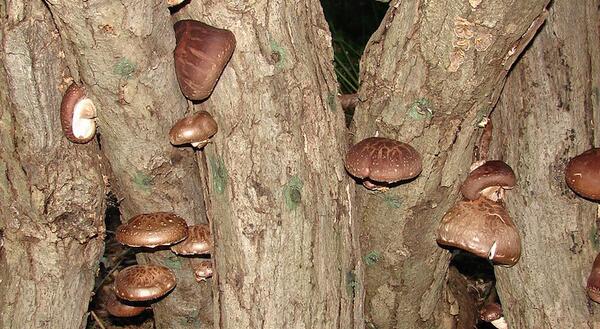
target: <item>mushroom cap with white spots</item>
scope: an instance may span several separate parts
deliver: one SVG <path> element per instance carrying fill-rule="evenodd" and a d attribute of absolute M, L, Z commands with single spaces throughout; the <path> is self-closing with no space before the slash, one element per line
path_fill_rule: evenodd
<path fill-rule="evenodd" d="M 119 226 L 116 233 L 116 240 L 122 244 L 134 247 L 153 247 L 174 244 L 183 240 L 188 236 L 188 227 L 184 219 L 172 213 L 164 212 L 155 212 L 157 213 L 140 214 L 133 217 L 126 223 Z"/>
<path fill-rule="evenodd" d="M 157 299 L 165 295 L 175 287 L 176 283 L 176 278 L 173 272 L 166 267 L 157 265 L 134 265 L 124 269 L 116 276 L 114 284 L 115 294 L 121 299 L 129 301 L 145 301 Z"/>

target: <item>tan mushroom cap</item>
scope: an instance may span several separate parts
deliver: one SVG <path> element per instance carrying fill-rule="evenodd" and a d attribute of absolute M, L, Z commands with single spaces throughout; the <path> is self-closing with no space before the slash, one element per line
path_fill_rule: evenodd
<path fill-rule="evenodd" d="M 231 31 L 214 27 L 195 20 L 181 20 L 174 24 L 177 44 L 174 52 L 175 68 L 181 91 L 189 100 L 201 100 L 207 98 L 212 92 L 219 78 L 232 55 L 236 45 L 235 37 Z"/>
<path fill-rule="evenodd" d="M 194 275 L 197 282 L 200 282 L 205 281 L 213 275 L 213 268 L 212 261 L 210 260 L 196 260 L 191 263 L 191 264 L 194 271 Z"/>
<path fill-rule="evenodd" d="M 114 284 L 115 289 L 115 293 L 119 298 L 130 301 L 147 301 L 156 299 L 165 295 L 175 287 L 176 283 L 176 278 L 173 272 L 166 267 L 155 265 L 134 265 L 124 269 L 116 276 Z"/>
<path fill-rule="evenodd" d="M 106 305 L 106 309 L 112 316 L 119 317 L 133 317 L 138 315 L 144 312 L 147 308 L 147 306 L 136 305 L 128 304 L 118 298 L 114 292 L 109 295 Z"/>
<path fill-rule="evenodd" d="M 198 225 L 189 226 L 188 231 L 188 237 L 184 240 L 175 245 L 171 246 L 170 248 L 174 253 L 182 255 L 191 255 L 206 254 L 211 252 L 212 246 L 212 239 L 209 226 L 206 224 L 200 224 Z"/>
<path fill-rule="evenodd" d="M 379 137 L 371 137 L 365 139 L 354 145 L 348 150 L 345 162 L 346 170 L 353 176 L 360 179 L 364 179 L 368 188 L 369 184 L 380 185 L 376 183 L 392 183 L 413 178 L 417 176 L 422 170 L 422 159 L 420 155 L 413 147 L 408 144 L 387 138 Z"/>
<path fill-rule="evenodd" d="M 502 204 L 485 198 L 480 198 L 472 201 L 460 201 L 444 215 L 438 230 L 437 243 L 443 246 L 461 249 L 483 258 L 487 258 L 497 264 L 511 266 L 517 263 L 521 254 L 521 240 L 515 225 Z"/>
<path fill-rule="evenodd" d="M 96 116 L 96 109 L 93 103 L 87 96 L 85 87 L 72 82 L 63 96 L 60 108 L 60 120 L 63 133 L 68 140 L 74 143 L 86 143 L 92 140 L 95 136 L 96 124 L 94 119 Z"/>
<path fill-rule="evenodd" d="M 586 291 L 590 299 L 597 303 L 600 303 L 600 252 L 594 260 L 590 274 L 588 278 Z"/>
<path fill-rule="evenodd" d="M 126 223 L 119 226 L 116 233 L 116 240 L 122 244 L 134 247 L 148 247 L 150 248 L 158 246 L 174 244 L 181 241 L 187 237 L 188 233 L 188 227 L 184 219 L 172 213 L 164 212 L 157 212 L 155 213 L 143 214 L 137 215 L 132 218 Z"/>
<path fill-rule="evenodd" d="M 480 197 L 483 191 L 491 187 L 495 187 L 496 190 L 501 188 L 506 189 L 510 189 L 514 187 L 516 183 L 516 177 L 511 167 L 503 161 L 496 160 L 486 162 L 472 171 L 465 180 L 461 187 L 461 192 L 466 199 L 470 200 L 474 200 Z"/>
<path fill-rule="evenodd" d="M 205 111 L 201 111 L 193 115 L 186 117 L 176 122 L 172 127 L 169 133 L 170 141 L 173 145 L 191 144 L 195 147 L 201 148 L 207 144 L 212 136 L 217 133 L 218 129 L 217 123 L 209 113 Z"/>
<path fill-rule="evenodd" d="M 566 181 L 569 187 L 578 194 L 586 198 L 594 200 L 600 200 L 600 148 L 593 148 L 571 159 L 566 168 L 565 175 Z"/>

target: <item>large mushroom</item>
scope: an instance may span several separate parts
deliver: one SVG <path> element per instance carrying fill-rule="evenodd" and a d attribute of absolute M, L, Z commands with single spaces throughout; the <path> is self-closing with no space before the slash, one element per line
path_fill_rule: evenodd
<path fill-rule="evenodd" d="M 201 111 L 191 116 L 186 117 L 176 122 L 172 127 L 169 134 L 171 144 L 176 145 L 190 144 L 194 147 L 201 148 L 208 144 L 210 139 L 218 130 L 218 126 L 216 122 L 208 112 L 204 111 Z"/>
<path fill-rule="evenodd" d="M 468 200 L 474 200 L 482 196 L 494 201 L 502 199 L 504 190 L 513 188 L 516 183 L 516 177 L 511 167 L 503 161 L 496 160 L 487 161 L 470 172 L 468 176 L 463 183 L 461 187 L 461 194 Z"/>
<path fill-rule="evenodd" d="M 384 189 L 390 184 L 416 177 L 422 171 L 422 159 L 420 155 L 413 147 L 408 144 L 387 138 L 379 137 L 371 137 L 365 139 L 354 145 L 348 150 L 345 162 L 345 166 L 349 174 L 357 178 L 361 179 L 364 186 L 369 189 Z"/>
<path fill-rule="evenodd" d="M 194 255 L 207 254 L 211 252 L 212 246 L 212 240 L 209 227 L 207 224 L 200 224 L 188 227 L 188 235 L 186 239 L 170 247 L 173 252 L 180 255 Z"/>
<path fill-rule="evenodd" d="M 96 115 L 96 109 L 92 100 L 87 97 L 86 88 L 73 82 L 68 88 L 63 97 L 60 108 L 60 119 L 63 132 L 66 138 L 73 143 L 87 143 L 95 137 L 96 125 L 95 121 Z"/>
<path fill-rule="evenodd" d="M 181 20 L 174 24 L 177 45 L 174 51 L 175 68 L 180 87 L 185 97 L 191 100 L 203 100 L 211 94 L 219 78 L 232 55 L 236 44 L 235 37 L 231 31 L 217 28 L 195 20 Z"/>
<path fill-rule="evenodd" d="M 176 278 L 173 272 L 169 269 L 163 266 L 153 265 L 134 265 L 124 269 L 116 276 L 114 284 L 115 294 L 121 299 L 129 301 L 148 301 L 157 299 L 165 295 L 175 287 L 176 283 Z"/>
<path fill-rule="evenodd" d="M 133 247 L 147 247 L 151 248 L 159 246 L 170 245 L 174 244 L 183 240 L 188 236 L 188 227 L 184 219 L 172 213 L 166 212 L 155 212 L 157 213 L 140 214 L 133 217 L 126 223 L 119 226 L 116 233 L 116 238 L 119 243 Z"/>
<path fill-rule="evenodd" d="M 565 173 L 566 182 L 571 189 L 581 196 L 593 200 L 600 200 L 600 148 L 593 148 L 571 159 L 567 165 Z"/>
<path fill-rule="evenodd" d="M 444 215 L 438 230 L 437 243 L 443 246 L 461 249 L 481 257 L 486 258 L 496 264 L 512 266 L 519 260 L 521 253 L 521 240 L 515 225 L 501 203 L 484 198 L 471 201 L 460 201 Z"/>

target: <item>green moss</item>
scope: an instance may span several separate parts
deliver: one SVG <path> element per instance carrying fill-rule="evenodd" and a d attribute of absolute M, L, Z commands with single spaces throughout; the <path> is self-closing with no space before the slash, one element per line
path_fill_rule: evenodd
<path fill-rule="evenodd" d="M 424 98 L 420 98 L 415 101 L 409 106 L 408 115 L 415 120 L 419 121 L 429 119 L 433 116 L 433 110 L 431 107 L 431 103 L 428 99 Z"/>
<path fill-rule="evenodd" d="M 336 94 L 329 92 L 327 95 L 327 103 L 329 110 L 333 111 L 331 112 L 336 112 L 337 108 L 336 107 Z"/>
<path fill-rule="evenodd" d="M 178 257 L 174 255 L 170 255 L 172 256 L 169 256 L 162 261 L 163 265 L 171 269 L 175 269 L 178 270 L 182 269 L 182 264 Z"/>
<path fill-rule="evenodd" d="M 228 181 L 228 172 L 226 168 L 223 160 L 219 158 L 218 159 L 210 158 L 210 163 L 212 175 L 213 183 L 213 187 L 215 191 L 219 194 L 224 194 Z"/>
<path fill-rule="evenodd" d="M 133 177 L 133 181 L 137 187 L 139 189 L 145 192 L 149 192 L 153 186 L 152 177 L 148 175 L 141 171 L 136 171 L 136 172 Z"/>
<path fill-rule="evenodd" d="M 346 288 L 347 292 L 350 297 L 354 298 L 356 289 L 358 287 L 358 283 L 356 280 L 356 274 L 352 271 L 348 271 L 346 274 Z"/>
<path fill-rule="evenodd" d="M 113 72 L 118 75 L 125 79 L 127 79 L 131 77 L 136 68 L 136 65 L 128 59 L 124 57 L 120 61 L 116 63 L 113 69 Z"/>
<path fill-rule="evenodd" d="M 369 266 L 373 265 L 378 262 L 381 258 L 381 254 L 379 252 L 375 251 L 371 251 L 371 252 L 364 256 L 364 261 L 367 266 Z"/>
<path fill-rule="evenodd" d="M 271 54 L 271 58 L 275 65 L 278 69 L 282 69 L 286 65 L 287 61 L 287 55 L 285 49 L 276 42 L 273 40 L 270 41 Z"/>
<path fill-rule="evenodd" d="M 398 197 L 392 195 L 385 194 L 383 197 L 384 202 L 388 208 L 397 209 L 401 208 L 402 202 Z"/>
<path fill-rule="evenodd" d="M 303 183 L 297 175 L 293 175 L 283 189 L 283 193 L 285 200 L 285 202 L 287 209 L 292 211 L 296 209 L 302 200 L 302 191 Z"/>
<path fill-rule="evenodd" d="M 589 239 L 593 246 L 595 250 L 598 250 L 600 247 L 600 241 L 598 237 L 598 230 L 597 228 L 593 228 L 595 229 L 591 230 Z"/>

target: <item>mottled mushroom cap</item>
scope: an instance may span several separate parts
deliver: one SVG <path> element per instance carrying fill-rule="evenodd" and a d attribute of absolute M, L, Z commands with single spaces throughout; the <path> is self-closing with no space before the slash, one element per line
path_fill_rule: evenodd
<path fill-rule="evenodd" d="M 186 117 L 176 122 L 172 127 L 169 133 L 170 141 L 173 145 L 191 144 L 195 147 L 199 147 L 200 148 L 206 145 L 211 137 L 218 131 L 218 125 L 211 115 L 205 111 L 201 111 L 193 115 Z"/>
<path fill-rule="evenodd" d="M 474 200 L 480 197 L 481 193 L 486 189 L 492 187 L 507 189 L 513 188 L 516 183 L 516 177 L 511 167 L 503 161 L 496 160 L 486 162 L 469 173 L 461 187 L 461 192 L 466 199 L 470 200 Z"/>
<path fill-rule="evenodd" d="M 126 223 L 119 226 L 116 233 L 116 240 L 122 244 L 134 247 L 153 247 L 174 244 L 186 238 L 188 234 L 188 227 L 184 219 L 172 213 L 164 212 L 153 213 L 136 215 Z"/>
<path fill-rule="evenodd" d="M 85 87 L 72 83 L 63 96 L 60 108 L 60 120 L 62 129 L 65 136 L 68 140 L 74 143 L 86 143 L 93 139 L 95 135 L 96 124 L 94 119 L 96 115 L 96 110 L 92 101 L 87 96 Z"/>
<path fill-rule="evenodd" d="M 189 226 L 188 231 L 188 237 L 184 240 L 175 245 L 170 247 L 173 252 L 177 254 L 184 255 L 189 255 L 206 254 L 211 252 L 212 246 L 212 239 L 209 226 L 206 224 L 200 224 L 198 225 Z"/>
<path fill-rule="evenodd" d="M 354 145 L 348 150 L 345 162 L 345 166 L 348 172 L 354 177 L 368 181 L 387 183 L 392 183 L 413 178 L 417 176 L 422 170 L 422 159 L 420 155 L 413 147 L 408 144 L 387 138 L 379 137 L 371 137 L 365 139 Z"/>
<path fill-rule="evenodd" d="M 106 309 L 112 316 L 119 317 L 133 317 L 138 315 L 142 313 L 148 306 L 135 305 L 129 304 L 119 299 L 114 292 L 109 295 L 106 305 Z"/>
<path fill-rule="evenodd" d="M 503 312 L 502 307 L 500 304 L 496 303 L 492 303 L 485 305 L 480 311 L 480 319 L 483 321 L 490 322 L 498 319 L 502 317 L 503 316 Z"/>
<path fill-rule="evenodd" d="M 174 53 L 175 66 L 178 82 L 183 93 L 189 100 L 201 100 L 207 98 L 212 92 L 219 78 L 232 55 L 235 48 L 236 42 L 234 34 L 230 30 L 216 28 L 195 20 L 182 20 L 175 23 L 174 27 L 177 43 Z"/>
<path fill-rule="evenodd" d="M 566 181 L 569 187 L 578 194 L 586 198 L 594 200 L 600 200 L 600 148 L 593 148 L 571 159 L 566 168 L 565 175 Z"/>
<path fill-rule="evenodd" d="M 600 252 L 594 260 L 590 274 L 588 278 L 586 291 L 590 299 L 597 303 L 600 303 Z"/>
<path fill-rule="evenodd" d="M 210 260 L 194 260 L 191 264 L 194 271 L 194 275 L 197 282 L 200 282 L 205 281 L 213 275 L 213 268 L 212 261 Z"/>
<path fill-rule="evenodd" d="M 169 269 L 163 266 L 153 265 L 134 265 L 124 269 L 116 276 L 114 284 L 115 290 L 115 294 L 120 298 L 129 301 L 145 301 L 157 299 L 165 295 L 175 287 L 176 283 L 176 278 L 173 272 Z"/>
<path fill-rule="evenodd" d="M 460 201 L 444 215 L 438 230 L 437 243 L 443 246 L 461 249 L 483 258 L 487 258 L 497 264 L 511 266 L 517 263 L 521 254 L 521 240 L 515 225 L 502 204 L 485 198 L 480 198 L 472 201 Z"/>

